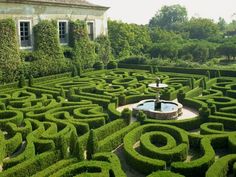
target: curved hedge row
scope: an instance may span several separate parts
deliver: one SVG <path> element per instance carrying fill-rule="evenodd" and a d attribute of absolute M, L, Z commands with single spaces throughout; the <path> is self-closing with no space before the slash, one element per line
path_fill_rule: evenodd
<path fill-rule="evenodd" d="M 232 154 L 236 152 L 235 133 L 236 128 L 235 123 L 236 117 L 235 78 L 227 78 L 221 77 L 210 79 L 203 75 L 198 75 L 156 72 L 155 74 L 149 72 L 150 66 L 148 70 L 114 69 L 94 71 L 80 74 L 80 76 L 72 77 L 68 74 L 61 77 L 54 76 L 40 79 L 32 85 L 17 89 L 4 87 L 0 95 L 0 162 L 1 176 L 66 176 L 70 175 L 79 176 L 87 175 L 114 176 L 125 176 L 135 170 L 140 173 L 151 176 L 190 176 L 195 175 L 201 177 L 207 174 L 220 176 L 226 172 L 227 167 L 230 167 L 229 174 L 236 170 Z M 135 118 L 129 119 L 130 114 L 121 113 L 117 107 L 128 104 L 136 103 L 144 99 L 153 99 L 156 95 L 156 90 L 148 88 L 148 84 L 155 82 L 157 76 L 162 82 L 168 84 L 168 88 L 161 91 L 161 99 L 173 100 L 178 99 L 184 106 L 198 111 L 199 115 L 182 120 L 157 120 L 142 116 L 137 122 Z M 114 153 L 123 161 L 120 165 L 118 157 Z M 122 157 L 126 156 L 126 162 Z"/>

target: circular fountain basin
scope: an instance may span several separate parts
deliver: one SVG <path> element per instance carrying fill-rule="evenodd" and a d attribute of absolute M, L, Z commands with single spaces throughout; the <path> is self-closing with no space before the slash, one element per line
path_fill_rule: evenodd
<path fill-rule="evenodd" d="M 160 100 L 161 104 L 161 105 L 160 109 L 155 109 L 155 100 L 153 99 L 149 99 L 151 100 L 144 100 L 139 102 L 136 107 L 133 108 L 133 112 L 135 116 L 140 110 L 147 114 L 147 116 L 153 118 L 163 120 L 168 120 L 177 119 L 182 113 L 182 108 L 183 108 L 182 104 L 169 101 Z"/>

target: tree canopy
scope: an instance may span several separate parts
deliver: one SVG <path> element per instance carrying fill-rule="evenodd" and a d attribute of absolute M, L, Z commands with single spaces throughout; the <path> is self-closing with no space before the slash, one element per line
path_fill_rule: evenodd
<path fill-rule="evenodd" d="M 163 29 L 170 30 L 175 30 L 181 25 L 185 22 L 187 21 L 187 12 L 186 8 L 179 5 L 173 5 L 171 6 L 163 6 L 150 21 L 149 24 L 150 27 L 159 27 Z"/>

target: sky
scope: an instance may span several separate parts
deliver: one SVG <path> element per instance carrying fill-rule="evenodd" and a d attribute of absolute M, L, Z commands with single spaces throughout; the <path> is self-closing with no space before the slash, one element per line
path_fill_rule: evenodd
<path fill-rule="evenodd" d="M 168 5 L 179 4 L 187 8 L 189 18 L 190 17 L 197 17 L 210 18 L 218 22 L 219 17 L 223 17 L 228 23 L 234 19 L 236 20 L 236 0 L 88 0 L 89 2 L 110 7 L 107 13 L 108 17 L 114 20 L 120 20 L 127 23 L 148 24 L 149 21 L 163 5 Z"/>

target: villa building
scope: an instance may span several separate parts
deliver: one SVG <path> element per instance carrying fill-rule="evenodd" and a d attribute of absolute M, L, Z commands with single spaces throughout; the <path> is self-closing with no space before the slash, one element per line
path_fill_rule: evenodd
<path fill-rule="evenodd" d="M 81 20 L 85 20 L 87 23 L 88 31 L 90 39 L 94 39 L 100 35 L 107 35 L 107 19 L 106 12 L 108 9 L 108 7 L 101 6 L 90 3 L 85 0 L 0 0 L 0 19 L 13 18 L 16 22 L 20 47 L 22 49 L 32 49 L 34 41 L 33 39 L 32 30 L 33 26 L 37 24 L 40 20 L 56 20 L 58 27 L 58 34 L 61 44 L 64 45 L 68 44 L 69 28 L 68 22 L 70 20 L 74 21 L 78 19 Z"/>

